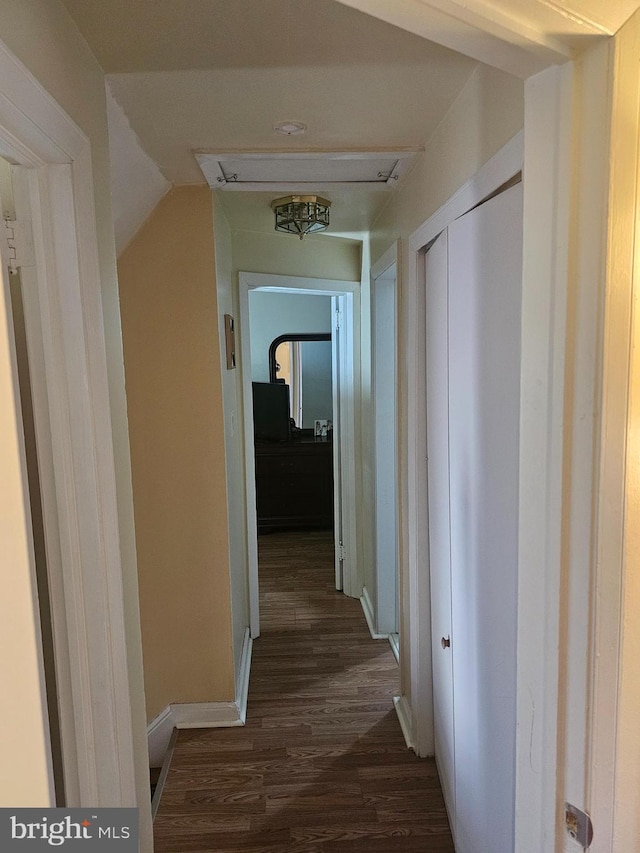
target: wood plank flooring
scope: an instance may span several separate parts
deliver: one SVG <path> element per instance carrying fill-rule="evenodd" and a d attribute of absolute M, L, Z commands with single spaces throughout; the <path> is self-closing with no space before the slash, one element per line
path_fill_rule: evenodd
<path fill-rule="evenodd" d="M 359 602 L 335 591 L 333 579 L 333 542 L 329 532 L 274 533 L 260 538 L 261 636 L 254 644 L 246 727 L 180 731 L 155 824 L 155 853 L 414 853 L 454 853 L 452 842 L 434 761 L 418 759 L 405 745 L 391 699 L 398 691 L 398 668 L 388 642 L 371 640 Z"/>

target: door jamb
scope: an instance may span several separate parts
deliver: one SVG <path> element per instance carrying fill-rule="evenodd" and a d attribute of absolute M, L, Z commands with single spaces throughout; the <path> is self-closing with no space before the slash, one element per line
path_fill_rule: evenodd
<path fill-rule="evenodd" d="M 393 293 L 394 314 L 393 319 L 393 329 L 396 363 L 395 370 L 396 382 L 394 390 L 395 404 L 394 411 L 396 469 L 394 503 L 396 538 L 395 548 L 396 566 L 397 611 L 400 609 L 399 598 L 401 593 L 398 576 L 400 563 L 399 544 L 400 539 L 399 488 L 399 476 L 398 407 L 398 394 L 399 390 L 397 362 L 398 358 L 398 283 L 401 277 L 400 262 L 400 243 L 398 239 L 370 269 L 371 303 L 372 389 L 373 420 L 376 424 L 376 396 L 375 392 L 376 378 L 375 360 L 376 346 L 375 331 L 376 309 L 376 291 L 378 280 L 394 265 L 396 272 Z M 381 568 L 378 564 L 378 550 L 376 541 L 374 553 L 375 603 L 371 615 L 375 637 L 391 636 L 386 633 L 380 633 L 379 616 L 379 580 Z M 374 480 L 374 513 L 377 513 L 377 476 Z M 374 459 L 376 459 L 377 435 L 374 427 L 373 445 Z M 397 652 L 397 645 L 394 640 L 392 646 Z M 371 612 L 371 601 L 366 606 Z M 399 624 L 396 624 L 396 632 L 399 632 Z"/>
<path fill-rule="evenodd" d="M 588 780 L 588 807 L 594 823 L 594 852 L 605 853 L 633 848 L 637 841 L 637 811 L 640 800 L 640 748 L 637 731 L 640 697 L 637 663 L 640 652 L 640 621 L 637 614 L 638 578 L 639 458 L 638 436 L 640 357 L 640 315 L 638 311 L 640 288 L 640 259 L 638 251 L 640 196 L 640 83 L 637 72 L 640 43 L 640 13 L 636 14 L 614 38 L 612 67 L 609 211 L 605 281 L 604 330 L 602 346 L 602 415 L 599 452 L 599 497 L 595 519 L 597 542 L 593 601 L 593 706 L 590 735 L 591 756 Z"/>
<path fill-rule="evenodd" d="M 50 567 L 59 566 L 52 589 L 65 597 L 52 605 L 65 615 L 64 624 L 54 629 L 56 651 L 71 682 L 72 694 L 64 698 L 63 734 L 73 746 L 67 751 L 65 778 L 68 806 L 136 806 L 136 797 L 131 710 L 128 676 L 114 463 L 101 296 L 90 141 L 14 55 L 0 41 L 0 78 L 4 81 L 0 101 L 0 153 L 28 170 L 40 316 L 29 310 L 27 334 L 35 335 L 48 374 L 37 378 L 35 387 L 46 381 L 50 456 L 55 468 L 55 483 L 51 482 L 51 467 L 43 472 L 44 518 L 55 519 L 59 539 L 51 547 L 65 555 L 62 563 L 52 557 Z M 33 399 L 42 411 L 43 400 Z"/>

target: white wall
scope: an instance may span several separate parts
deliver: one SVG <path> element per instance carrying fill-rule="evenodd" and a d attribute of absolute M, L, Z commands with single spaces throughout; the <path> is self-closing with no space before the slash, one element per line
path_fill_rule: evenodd
<path fill-rule="evenodd" d="M 251 372 L 253 381 L 269 382 L 268 352 L 271 342 L 280 335 L 291 332 L 308 333 L 329 333 L 331 329 L 331 297 L 324 296 L 279 293 L 257 290 L 249 292 L 251 351 Z"/>
<path fill-rule="evenodd" d="M 371 229 L 371 253 L 374 264 L 397 238 L 406 238 L 435 211 L 511 138 L 524 126 L 524 85 L 522 80 L 484 65 L 479 65 L 442 121 L 426 144 L 424 154 L 420 156 L 398 192 L 393 194 Z"/>
<path fill-rule="evenodd" d="M 330 341 L 307 341 L 301 343 L 302 377 L 302 386 L 303 428 L 313 428 L 316 419 L 324 419 L 333 420 L 332 393 L 332 347 Z"/>
<path fill-rule="evenodd" d="M 170 182 L 163 176 L 155 162 L 148 156 L 141 146 L 124 112 L 115 99 L 108 83 L 106 89 L 111 175 L 111 197 L 117 255 L 122 252 L 171 186 Z"/>
<path fill-rule="evenodd" d="M 331 297 L 325 296 L 279 293 L 256 290 L 249 292 L 252 381 L 269 382 L 269 367 L 268 356 L 270 344 L 276 337 L 289 333 L 331 333 Z M 302 394 L 303 428 L 313 428 L 315 418 L 332 419 L 331 372 L 331 346 L 329 342 L 302 342 Z"/>

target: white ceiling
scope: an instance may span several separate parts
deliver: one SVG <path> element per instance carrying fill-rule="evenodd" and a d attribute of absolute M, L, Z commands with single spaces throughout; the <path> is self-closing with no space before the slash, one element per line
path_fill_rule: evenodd
<path fill-rule="evenodd" d="M 410 64 L 444 56 L 446 52 L 407 33 L 331 0 L 63 0 L 105 71 L 109 73 L 223 69 L 325 67 L 374 64 L 403 60 Z"/>
<path fill-rule="evenodd" d="M 196 148 L 223 151 L 333 151 L 423 148 L 477 65 L 471 55 L 524 76 L 542 63 L 566 59 L 577 46 L 616 29 L 637 5 L 637 0 L 510 0 L 258 0 L 63 0 L 108 76 L 111 91 L 129 120 L 130 132 L 168 181 L 177 184 L 205 182 L 193 153 Z M 363 217 L 373 215 L 387 199 L 385 193 L 361 191 L 350 199 L 354 223 L 342 222 L 343 230 L 356 231 Z M 304 122 L 309 129 L 303 136 L 281 137 L 272 127 L 284 119 Z M 261 194 L 244 193 L 243 201 L 224 202 L 227 209 L 246 217 L 251 204 L 264 206 Z M 461 46 L 467 57 L 441 45 Z M 334 203 L 337 196 L 324 192 Z"/>
<path fill-rule="evenodd" d="M 375 63 L 320 66 L 203 69 L 185 71 L 117 73 L 108 77 L 113 92 L 145 148 L 167 178 L 177 184 L 204 182 L 192 149 L 243 150 L 336 150 L 411 147 L 422 148 L 470 75 L 476 63 L 434 46 L 422 61 L 410 61 L 401 55 L 386 55 Z M 284 138 L 272 129 L 278 121 L 296 119 L 309 127 L 304 135 Z"/>
<path fill-rule="evenodd" d="M 193 153 L 195 149 L 226 151 L 324 150 L 329 151 L 422 148 L 476 67 L 475 61 L 331 0 L 81 0 L 63 0 L 108 75 L 109 86 L 143 149 L 173 184 L 205 183 Z M 353 206 L 353 225 L 341 223 L 349 231 L 359 230 L 363 215 L 371 216 L 387 197 L 375 190 Z M 295 119 L 308 125 L 306 134 L 286 138 L 273 131 L 275 123 Z M 246 210 L 250 198 L 229 208 Z M 324 193 L 336 203 L 336 195 Z"/>

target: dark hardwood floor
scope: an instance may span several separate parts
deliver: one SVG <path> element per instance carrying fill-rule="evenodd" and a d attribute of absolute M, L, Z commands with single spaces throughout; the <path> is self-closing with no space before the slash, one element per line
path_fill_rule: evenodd
<path fill-rule="evenodd" d="M 453 847 L 434 761 L 418 759 L 406 748 L 391 700 L 398 691 L 398 668 L 388 643 L 371 639 L 358 601 L 337 593 L 333 584 L 333 539 L 328 532 L 274 533 L 260 538 L 261 636 L 254 644 L 246 727 L 180 731 L 155 824 L 155 853 L 397 853 L 453 853 Z"/>

